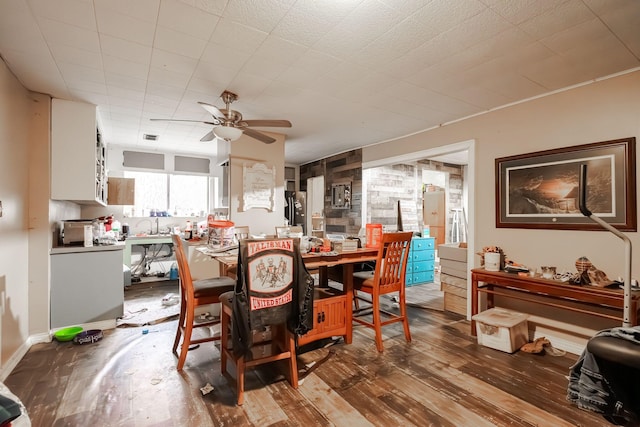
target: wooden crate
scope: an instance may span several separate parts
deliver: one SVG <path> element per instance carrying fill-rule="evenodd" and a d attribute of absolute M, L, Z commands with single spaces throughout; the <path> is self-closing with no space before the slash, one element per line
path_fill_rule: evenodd
<path fill-rule="evenodd" d="M 453 312 L 461 315 L 466 316 L 467 312 L 467 299 L 459 296 L 455 294 L 448 292 L 444 292 L 444 309 L 447 311 Z"/>
<path fill-rule="evenodd" d="M 442 273 L 441 272 L 440 279 L 441 284 L 446 284 L 457 287 L 463 289 L 467 290 L 467 281 L 468 280 Z M 443 290 L 445 289 L 440 289 Z"/>
<path fill-rule="evenodd" d="M 441 289 L 445 294 L 448 293 L 467 299 L 467 293 L 466 289 L 451 285 L 451 284 L 446 283 L 442 283 L 441 288 Z"/>

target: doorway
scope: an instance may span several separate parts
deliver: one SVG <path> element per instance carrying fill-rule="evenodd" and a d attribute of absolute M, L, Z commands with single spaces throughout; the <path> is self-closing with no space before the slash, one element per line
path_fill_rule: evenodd
<path fill-rule="evenodd" d="M 366 169 L 382 166 L 389 166 L 416 162 L 416 158 L 440 162 L 444 164 L 456 164 L 462 166 L 462 186 L 460 190 L 460 210 L 457 214 L 459 218 L 464 214 L 463 220 L 466 224 L 464 238 L 469 248 L 474 248 L 475 234 L 474 230 L 475 188 L 475 166 L 474 162 L 475 156 L 475 140 L 471 140 L 449 145 L 368 162 L 363 162 L 362 166 L 363 172 L 362 215 L 361 219 L 363 224 L 372 222 L 372 213 L 368 211 L 369 202 L 366 190 L 369 186 L 371 180 L 367 178 Z M 466 250 L 466 265 L 473 266 L 475 254 L 473 250 Z M 464 304 L 467 310 L 461 310 L 468 318 L 470 311 L 470 299 L 468 295 Z M 466 269 L 466 282 L 471 284 L 470 269 Z M 451 240 L 451 227 L 447 233 Z M 470 287 L 467 287 L 465 294 L 470 293 Z"/>

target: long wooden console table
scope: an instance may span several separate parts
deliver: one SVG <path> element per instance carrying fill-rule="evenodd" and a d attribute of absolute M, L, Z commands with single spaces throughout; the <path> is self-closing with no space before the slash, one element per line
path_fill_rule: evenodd
<path fill-rule="evenodd" d="M 493 307 L 495 295 L 532 302 L 596 316 L 623 321 L 623 315 L 613 315 L 594 310 L 598 307 L 606 307 L 622 310 L 624 306 L 624 293 L 622 289 L 610 288 L 603 288 L 587 285 L 575 285 L 564 282 L 544 279 L 540 277 L 520 276 L 515 273 L 509 273 L 501 271 L 490 271 L 481 268 L 472 270 L 471 312 L 472 316 L 479 312 L 479 293 L 487 293 L 487 308 Z M 637 326 L 640 291 L 632 291 L 630 314 L 630 323 Z M 476 333 L 475 322 L 471 320 L 471 332 L 474 337 Z M 534 298 L 534 296 L 549 297 L 544 300 Z M 571 305 L 570 303 L 580 303 L 580 306 Z M 481 281 L 484 285 L 480 286 Z"/>

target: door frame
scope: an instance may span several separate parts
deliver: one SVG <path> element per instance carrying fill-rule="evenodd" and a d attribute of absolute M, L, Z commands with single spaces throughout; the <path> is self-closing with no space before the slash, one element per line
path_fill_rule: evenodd
<path fill-rule="evenodd" d="M 473 249 L 475 246 L 475 184 L 476 180 L 475 163 L 475 140 L 468 140 L 460 142 L 400 155 L 362 163 L 362 170 L 366 169 L 376 167 L 406 162 L 413 162 L 417 159 L 431 159 L 450 154 L 466 151 L 468 159 L 467 166 L 467 172 L 464 178 L 466 185 L 466 201 L 467 241 L 468 248 L 467 253 L 467 283 L 470 285 L 471 281 L 471 269 L 474 265 L 475 253 Z M 366 216 L 364 206 L 366 206 L 366 190 L 363 188 L 361 215 L 362 224 L 366 224 Z M 470 320 L 471 306 L 471 285 L 467 287 L 467 320 Z M 364 187 L 366 183 L 362 182 Z"/>

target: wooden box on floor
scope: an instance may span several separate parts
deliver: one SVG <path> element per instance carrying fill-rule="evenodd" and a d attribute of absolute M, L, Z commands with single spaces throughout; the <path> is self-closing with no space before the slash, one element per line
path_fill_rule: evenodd
<path fill-rule="evenodd" d="M 464 243 L 454 243 L 450 244 L 438 245 L 438 256 L 440 260 L 441 272 L 445 274 L 457 277 L 466 280 L 468 272 L 467 261 L 467 249 Z"/>
<path fill-rule="evenodd" d="M 438 255 L 440 259 L 441 277 L 440 276 L 441 289 L 444 293 L 444 310 L 466 316 L 467 312 L 467 275 L 468 271 L 467 264 L 467 249 L 464 244 L 457 243 L 438 245 Z"/>
<path fill-rule="evenodd" d="M 467 280 L 441 273 L 441 289 L 444 293 L 444 310 L 452 312 L 465 316 L 467 313 Z"/>

